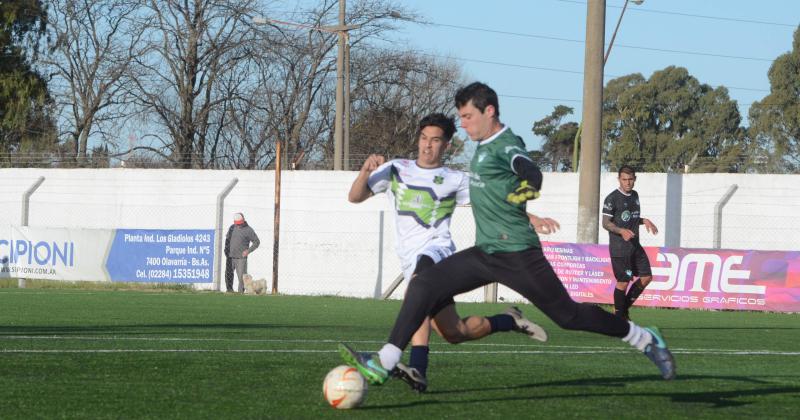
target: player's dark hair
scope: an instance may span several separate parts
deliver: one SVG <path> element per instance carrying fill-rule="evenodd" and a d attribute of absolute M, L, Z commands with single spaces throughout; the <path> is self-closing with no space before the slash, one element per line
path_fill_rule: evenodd
<path fill-rule="evenodd" d="M 433 113 L 423 117 L 418 126 L 417 135 L 418 138 L 423 128 L 430 126 L 434 126 L 443 130 L 445 141 L 450 141 L 456 130 L 454 119 L 453 117 L 449 117 L 442 113 Z"/>
<path fill-rule="evenodd" d="M 624 165 L 619 168 L 618 173 L 618 177 L 619 177 L 624 173 L 635 177 L 636 173 L 633 167 L 632 167 L 628 165 Z"/>
<path fill-rule="evenodd" d="M 499 118 L 500 114 L 498 99 L 496 92 L 486 84 L 479 82 L 474 82 L 459 89 L 455 96 L 455 103 L 457 110 L 471 102 L 483 114 L 488 105 L 492 105 L 495 110 L 495 118 Z"/>

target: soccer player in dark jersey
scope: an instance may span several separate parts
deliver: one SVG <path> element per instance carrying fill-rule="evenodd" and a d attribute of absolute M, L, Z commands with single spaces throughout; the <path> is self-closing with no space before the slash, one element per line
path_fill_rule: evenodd
<path fill-rule="evenodd" d="M 657 328 L 644 328 L 593 305 L 574 302 L 544 256 L 538 236 L 530 224 L 526 211 L 527 201 L 538 197 L 542 184 L 542 173 L 527 155 L 522 140 L 500 122 L 497 95 L 489 86 L 476 82 L 460 89 L 454 98 L 462 126 L 472 140 L 479 142 L 471 163 L 470 195 L 476 229 L 476 245 L 456 253 L 424 271 L 410 284 L 388 341 L 377 353 L 358 353 L 342 342 L 338 347 L 345 362 L 359 370 L 371 384 L 382 384 L 390 377 L 389 373 L 396 365 L 414 333 L 440 301 L 497 281 L 521 294 L 562 328 L 587 331 L 618 337 L 644 353 L 659 369 L 664 380 L 675 377 L 675 362 Z"/>
<path fill-rule="evenodd" d="M 620 168 L 618 172 L 619 188 L 611 192 L 604 200 L 602 225 L 609 233 L 609 248 L 613 272 L 617 281 L 614 293 L 615 314 L 629 320 L 629 309 L 652 279 L 651 267 L 647 256 L 639 240 L 639 225 L 644 225 L 648 232 L 655 234 L 659 233 L 657 227 L 648 219 L 640 217 L 640 203 L 638 193 L 633 189 L 636 178 L 635 170 L 631 167 L 626 165 Z M 636 281 L 630 284 L 634 277 L 639 277 Z"/>

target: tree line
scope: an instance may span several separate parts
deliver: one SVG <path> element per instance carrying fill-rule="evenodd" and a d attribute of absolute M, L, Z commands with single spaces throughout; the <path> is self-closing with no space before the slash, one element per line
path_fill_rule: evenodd
<path fill-rule="evenodd" d="M 800 169 L 800 28 L 794 32 L 792 50 L 776 58 L 769 71 L 770 91 L 763 99 L 752 104 L 747 115 L 749 124 L 745 126 L 736 102 L 730 98 L 727 88 L 720 86 L 715 88 L 698 80 L 682 67 L 673 66 L 654 72 L 648 79 L 637 73 L 611 79 L 604 88 L 602 130 L 602 163 L 610 171 L 625 164 L 634 165 L 639 171 L 662 172 L 795 173 Z M 579 130 L 579 123 L 563 121 L 575 110 L 563 105 L 557 105 L 551 114 L 533 123 L 532 132 L 544 138 L 542 150 L 530 153 L 542 166 L 554 171 L 573 171 L 574 139 Z"/>
<path fill-rule="evenodd" d="M 291 10 L 279 11 L 302 27 L 278 23 L 254 24 L 253 17 L 270 17 L 272 3 L 255 0 L 18 0 L 0 2 L 0 44 L 4 53 L 0 68 L 0 166 L 108 166 L 112 158 L 134 167 L 264 169 L 275 163 L 277 139 L 283 141 L 286 160 L 294 167 L 324 169 L 332 167 L 337 34 L 313 29 L 336 23 L 338 8 L 337 0 L 299 3 Z M 609 81 L 605 87 L 603 109 L 603 164 L 610 169 L 632 162 L 640 171 L 760 172 L 795 173 L 800 166 L 800 33 L 794 32 L 793 50 L 777 58 L 769 71 L 770 93 L 750 106 L 747 126 L 725 87 L 712 87 L 694 78 L 685 68 L 670 66 L 648 77 L 633 73 Z M 414 156 L 417 120 L 431 112 L 452 113 L 452 93 L 465 82 L 460 65 L 400 47 L 381 47 L 380 38 L 395 29 L 397 15 L 412 19 L 415 13 L 394 0 L 355 0 L 348 3 L 347 23 L 361 28 L 351 32 L 351 99 L 350 153 L 353 157 L 377 152 L 390 156 Z M 533 134 L 544 138 L 542 149 L 530 153 L 546 170 L 572 170 L 574 146 L 579 124 L 567 120 L 574 109 L 561 105 L 532 125 Z M 449 158 L 456 159 L 464 143 L 458 138 Z"/>
<path fill-rule="evenodd" d="M 253 0 L 62 0 L 42 1 L 24 0 L 0 3 L 5 23 L 3 43 L 6 54 L 16 54 L 16 62 L 3 60 L 2 79 L 14 96 L 2 92 L 0 153 L 7 165 L 25 166 L 24 157 L 37 153 L 63 165 L 94 166 L 113 156 L 131 166 L 157 166 L 181 168 L 266 168 L 275 162 L 276 139 L 284 142 L 285 158 L 299 167 L 317 167 L 330 162 L 335 104 L 337 33 L 317 30 L 337 21 L 338 1 L 323 0 L 280 13 L 291 16 L 292 24 L 255 24 L 253 18 L 270 16 L 270 3 Z M 391 16 L 414 17 L 413 12 L 390 0 L 357 0 L 348 3 L 347 23 L 361 27 L 351 33 L 351 153 L 369 150 L 395 155 L 412 155 L 417 120 L 426 113 L 447 111 L 451 106 L 451 92 L 461 80 L 461 69 L 449 61 L 429 58 L 409 49 L 381 49 L 374 40 L 395 27 Z"/>

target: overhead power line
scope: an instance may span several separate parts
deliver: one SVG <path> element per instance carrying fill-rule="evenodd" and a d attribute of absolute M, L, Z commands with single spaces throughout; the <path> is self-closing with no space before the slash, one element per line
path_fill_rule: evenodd
<path fill-rule="evenodd" d="M 652 9 L 640 7 L 628 9 L 636 13 L 647 13 L 669 15 L 706 19 L 721 21 L 726 21 L 738 23 L 745 23 L 784 27 L 795 28 L 799 26 L 796 24 L 792 24 L 759 20 L 705 15 L 687 13 Z M 559 2 L 586 5 L 586 1 L 572 0 L 554 0 Z M 607 8 L 617 8 L 621 10 L 622 6 L 616 6 L 608 5 Z"/>
<path fill-rule="evenodd" d="M 525 33 L 509 31 L 505 31 L 483 28 L 448 24 L 431 22 L 421 22 L 421 24 L 464 30 L 515 36 L 529 38 L 533 38 L 582 44 L 586 41 L 573 39 L 543 35 Z M 772 62 L 775 59 L 730 55 L 714 53 L 694 51 L 646 47 L 621 44 L 614 44 L 619 48 L 625 48 L 661 52 L 722 58 L 756 61 Z"/>
<path fill-rule="evenodd" d="M 583 71 L 541 66 L 536 66 L 523 64 L 502 62 L 481 59 L 477 59 L 453 56 L 447 56 L 424 51 L 416 51 L 415 49 L 414 54 L 434 58 L 445 60 L 453 60 L 467 62 L 493 65 L 518 68 L 545 71 L 568 74 L 583 75 Z M 728 89 L 743 90 L 759 92 L 770 92 L 766 89 L 729 86 L 727 85 L 710 85 L 714 88 L 723 86 Z M 374 35 L 369 37 L 374 39 L 394 45 L 397 43 L 394 40 Z M 604 73 L 604 79 L 621 77 L 622 76 L 608 73 Z"/>
<path fill-rule="evenodd" d="M 488 60 L 449 56 L 444 56 L 426 52 L 417 52 L 418 55 L 426 56 L 434 58 L 445 59 L 450 59 L 459 61 L 476 63 L 510 67 L 545 71 L 570 74 L 583 75 L 583 71 L 580 71 L 540 66 L 534 66 L 521 64 L 500 62 Z M 730 90 L 741 90 L 757 92 L 769 92 L 769 89 L 752 88 L 731 86 L 727 85 L 710 85 L 715 88 L 724 87 Z M 621 77 L 620 75 L 605 73 L 603 78 L 607 79 Z M 390 42 L 390 41 L 382 39 L 383 41 Z"/>

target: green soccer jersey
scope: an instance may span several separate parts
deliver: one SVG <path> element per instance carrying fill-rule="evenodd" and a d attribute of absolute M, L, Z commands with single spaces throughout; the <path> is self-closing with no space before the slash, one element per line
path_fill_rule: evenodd
<path fill-rule="evenodd" d="M 476 245 L 486 253 L 513 252 L 541 246 L 538 236 L 531 225 L 527 215 L 525 203 L 519 204 L 512 204 L 506 201 L 507 195 L 519 187 L 521 180 L 513 171 L 512 160 L 518 155 L 528 158 L 522 140 L 507 127 L 488 139 L 481 141 L 471 162 L 470 197 L 476 228 Z"/>

